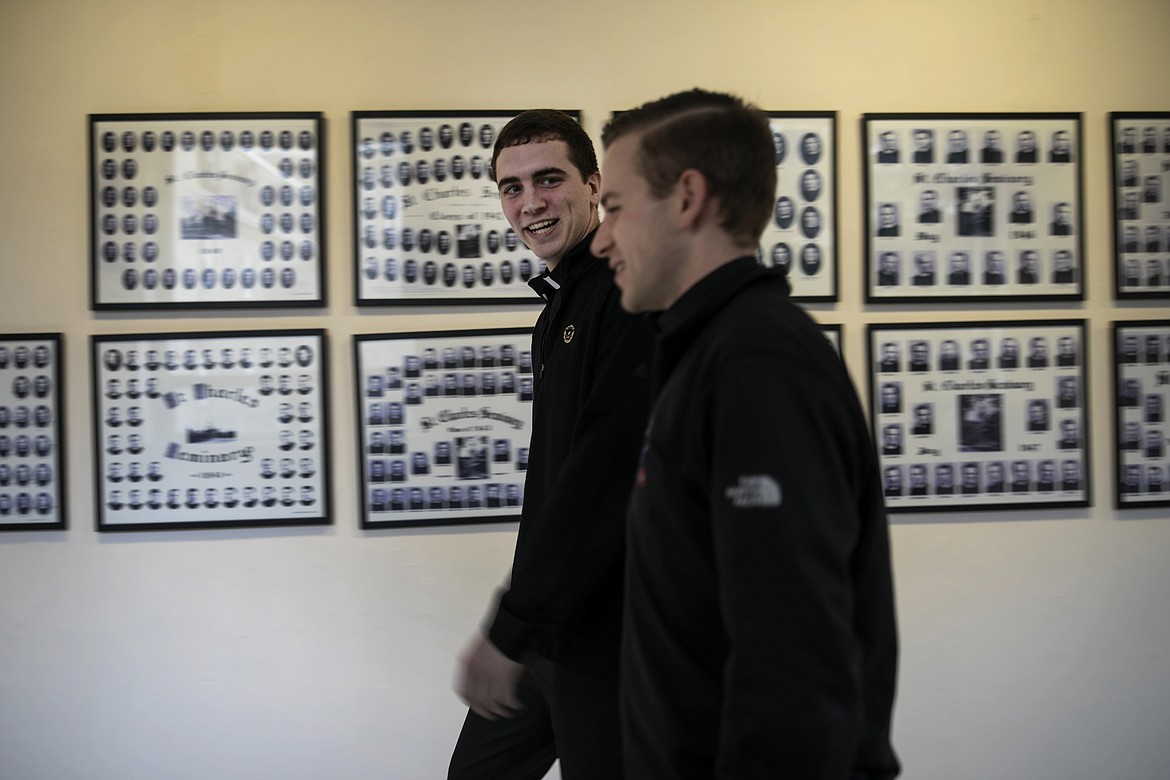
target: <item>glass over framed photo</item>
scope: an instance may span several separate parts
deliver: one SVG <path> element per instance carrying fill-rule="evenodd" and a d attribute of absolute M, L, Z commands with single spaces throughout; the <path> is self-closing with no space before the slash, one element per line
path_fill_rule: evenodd
<path fill-rule="evenodd" d="M 768 112 L 773 136 L 777 174 L 777 188 L 773 214 L 760 240 L 760 257 L 764 265 L 786 267 L 794 299 L 804 301 L 838 301 L 837 276 L 837 171 L 836 112 Z"/>
<path fill-rule="evenodd" d="M 867 302 L 898 302 L 986 300 L 1083 300 L 1085 266 L 1083 231 L 1081 114 L 1075 113 L 955 114 L 868 114 L 863 117 L 863 152 L 866 195 L 864 221 Z"/>
<path fill-rule="evenodd" d="M 823 323 L 817 322 L 822 333 L 829 342 L 838 356 L 843 358 L 843 332 L 842 325 L 837 323 Z"/>
<path fill-rule="evenodd" d="M 1170 456 L 1167 451 L 1170 429 L 1167 419 L 1167 402 L 1170 398 L 1170 320 L 1115 321 L 1112 327 L 1115 401 L 1116 507 L 1121 508 L 1140 506 L 1170 506 Z"/>
<path fill-rule="evenodd" d="M 1170 175 L 1170 112 L 1114 112 L 1110 114 L 1111 167 L 1113 176 L 1114 240 L 1114 290 L 1116 299 L 1170 298 L 1170 195 L 1167 191 Z"/>
<path fill-rule="evenodd" d="M 530 328 L 416 333 L 355 335 L 354 339 L 361 481 L 362 528 L 461 524 L 518 520 L 521 512 L 531 432 L 533 381 Z"/>
<path fill-rule="evenodd" d="M 91 337 L 95 447 L 96 518 L 98 531 L 329 524 L 330 518 L 326 332 L 319 329 L 294 330 L 101 335 Z"/>
<path fill-rule="evenodd" d="M 63 379 L 61 354 L 62 336 L 56 333 L 38 334 L 0 334 L 0 530 L 57 530 L 66 528 L 66 492 L 64 474 L 65 425 L 62 416 Z"/>
<path fill-rule="evenodd" d="M 1091 502 L 1088 418 L 1087 349 L 1084 320 L 987 322 L 967 324 L 885 324 L 868 326 L 868 353 L 870 364 L 870 414 L 880 457 L 886 504 L 890 512 L 957 511 L 993 508 L 1089 506 Z"/>
<path fill-rule="evenodd" d="M 525 282 L 544 270 L 544 263 L 531 253 L 505 219 L 490 167 L 496 133 L 520 111 L 355 111 L 351 116 L 354 210 L 355 304 L 359 305 L 539 303 Z M 579 121 L 579 111 L 564 112 Z"/>
<path fill-rule="evenodd" d="M 269 113 L 95 114 L 89 116 L 91 285 L 91 307 L 96 310 L 198 308 L 321 307 L 325 298 L 325 258 L 323 121 L 321 112 Z"/>

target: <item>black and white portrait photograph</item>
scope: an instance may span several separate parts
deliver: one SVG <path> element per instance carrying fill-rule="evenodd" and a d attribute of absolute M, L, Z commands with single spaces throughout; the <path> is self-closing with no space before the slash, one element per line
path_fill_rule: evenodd
<path fill-rule="evenodd" d="M 805 301 L 834 301 L 838 299 L 837 270 L 836 112 L 777 112 L 768 112 L 776 151 L 777 185 L 773 214 L 760 239 L 758 258 L 763 265 L 786 268 L 794 299 Z"/>
<path fill-rule="evenodd" d="M 1116 471 L 1115 507 L 1120 508 L 1144 506 L 1170 506 L 1170 419 L 1166 406 L 1170 399 L 1170 320 L 1114 321 L 1112 327 L 1113 379 L 1115 406 L 1114 444 Z"/>
<path fill-rule="evenodd" d="M 530 351 L 531 329 L 485 330 L 390 334 L 365 334 L 354 336 L 358 421 L 358 454 L 363 528 L 451 525 L 519 520 L 531 431 L 533 367 Z"/>
<path fill-rule="evenodd" d="M 912 302 L 924 300 L 1083 300 L 1084 259 L 1080 115 L 1072 113 L 1004 114 L 955 114 L 869 114 L 862 116 L 865 187 L 866 301 L 871 302 Z M 916 273 L 918 263 L 933 258 L 934 274 Z"/>
<path fill-rule="evenodd" d="M 321 525 L 330 523 L 326 332 L 316 329 L 92 336 L 93 375 L 95 507 L 98 531 L 155 530 L 249 526 Z"/>
<path fill-rule="evenodd" d="M 1110 116 L 1110 124 L 1114 249 L 1114 294 L 1116 299 L 1170 299 L 1170 202 L 1166 199 L 1170 162 L 1170 112 L 1112 112 Z"/>
<path fill-rule="evenodd" d="M 318 307 L 324 303 L 323 143 L 323 118 L 320 112 L 270 113 L 94 114 L 89 116 L 90 162 L 91 307 L 96 310 L 212 308 Z M 111 134 L 122 140 L 112 148 L 103 140 Z"/>
<path fill-rule="evenodd" d="M 64 478 L 65 424 L 61 417 L 63 408 L 62 337 L 60 333 L 32 333 L 28 334 L 0 334 L 0 531 L 61 530 L 67 526 L 66 483 Z"/>
<path fill-rule="evenodd" d="M 886 502 L 890 512 L 968 511 L 998 507 L 1088 506 L 1090 501 L 1085 324 L 1082 319 L 944 324 L 895 323 L 868 326 L 871 420 L 882 464 Z"/>
<path fill-rule="evenodd" d="M 355 301 L 357 305 L 477 304 L 539 302 L 527 285 L 528 280 L 544 271 L 544 265 L 527 247 L 508 223 L 501 207 L 501 191 L 489 170 L 496 133 L 519 111 L 356 111 L 351 113 Z"/>

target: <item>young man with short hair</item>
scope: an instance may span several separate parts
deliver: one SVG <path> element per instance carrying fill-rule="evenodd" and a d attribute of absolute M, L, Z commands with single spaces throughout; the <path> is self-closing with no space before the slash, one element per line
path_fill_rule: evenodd
<path fill-rule="evenodd" d="M 452 758 L 448 778 L 495 780 L 540 780 L 558 757 L 564 777 L 611 780 L 622 777 L 618 697 L 618 677 L 623 584 L 626 509 L 649 404 L 650 333 L 644 321 L 622 311 L 610 269 L 588 249 L 599 222 L 600 174 L 590 138 L 570 116 L 556 111 L 541 110 L 522 113 L 503 127 L 495 142 L 492 167 L 506 218 L 528 247 L 550 270 L 528 282 L 547 304 L 536 322 L 532 344 L 533 418 L 522 513 L 510 583 L 501 590 L 496 607 L 464 652 L 458 691 L 471 708 Z"/>
<path fill-rule="evenodd" d="M 705 777 L 888 780 L 899 770 L 889 739 L 897 647 L 887 528 L 877 456 L 862 409 L 843 364 L 813 321 L 791 301 L 784 273 L 757 265 L 753 254 L 769 215 L 775 187 L 774 151 L 766 114 L 734 97 L 695 90 L 661 99 L 615 117 L 603 131 L 606 150 L 602 195 L 606 216 L 593 241 L 593 251 L 608 260 L 627 312 L 658 312 L 653 409 L 630 506 L 622 664 L 622 706 L 626 777 L 660 779 Z"/>

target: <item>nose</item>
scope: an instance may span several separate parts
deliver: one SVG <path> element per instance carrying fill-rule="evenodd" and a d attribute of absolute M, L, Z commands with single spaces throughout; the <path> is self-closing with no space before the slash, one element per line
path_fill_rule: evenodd
<path fill-rule="evenodd" d="M 609 252 L 613 249 L 613 242 L 608 221 L 603 221 L 598 228 L 592 241 L 591 250 L 594 255 L 599 257 L 610 258 Z"/>
<path fill-rule="evenodd" d="M 541 210 L 545 205 L 545 200 L 538 188 L 533 187 L 529 187 L 524 190 L 522 210 L 526 213 L 535 213 Z"/>

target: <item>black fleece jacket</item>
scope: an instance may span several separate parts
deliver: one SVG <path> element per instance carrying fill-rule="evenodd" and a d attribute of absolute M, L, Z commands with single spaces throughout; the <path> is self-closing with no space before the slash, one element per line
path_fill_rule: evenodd
<path fill-rule="evenodd" d="M 724 265 L 693 286 L 660 319 L 654 375 L 657 396 L 631 501 L 627 555 L 627 593 L 622 660 L 622 710 L 626 776 L 637 778 L 706 778 L 824 780 L 889 779 L 899 770 L 888 736 L 895 689 L 897 644 L 888 535 L 877 457 L 856 393 L 843 365 L 815 323 L 790 300 L 784 275 L 745 257 Z"/>
<path fill-rule="evenodd" d="M 501 652 L 519 662 L 530 651 L 583 673 L 617 676 L 623 587 L 626 509 L 649 406 L 649 363 L 654 340 L 645 319 L 625 313 L 606 261 L 590 254 L 591 232 L 546 275 L 529 282 L 547 301 L 533 333 L 534 397 L 532 431 L 525 495 L 510 583 L 500 594 L 497 609 L 485 633 Z"/>

